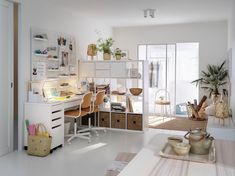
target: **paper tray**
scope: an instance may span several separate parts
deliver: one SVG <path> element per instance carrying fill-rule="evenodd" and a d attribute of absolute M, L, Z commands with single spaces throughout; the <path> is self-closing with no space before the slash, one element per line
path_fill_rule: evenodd
<path fill-rule="evenodd" d="M 213 140 L 211 147 L 209 151 L 209 154 L 205 155 L 200 155 L 189 153 L 188 155 L 182 156 L 176 154 L 173 149 L 171 145 L 170 147 L 170 144 L 166 143 L 162 150 L 161 150 L 159 154 L 160 156 L 165 158 L 181 160 L 188 161 L 204 163 L 215 163 L 216 161 L 215 148 L 215 144 Z"/>

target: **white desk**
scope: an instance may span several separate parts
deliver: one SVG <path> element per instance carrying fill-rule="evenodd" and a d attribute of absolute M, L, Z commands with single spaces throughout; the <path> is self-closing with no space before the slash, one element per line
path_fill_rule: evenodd
<path fill-rule="evenodd" d="M 82 97 L 82 95 L 78 95 L 62 101 L 51 101 L 47 102 L 33 103 L 29 102 L 25 103 L 25 119 L 28 119 L 30 123 L 34 124 L 39 123 L 43 123 L 52 137 L 52 144 L 51 149 L 64 145 L 64 110 L 70 108 L 78 106 L 80 104 Z M 27 136 L 28 136 L 26 128 L 25 127 L 24 134 L 24 146 L 27 146 Z"/>
<path fill-rule="evenodd" d="M 137 155 L 124 169 L 118 176 L 203 176 L 235 176 L 235 158 L 234 160 L 235 152 L 234 148 L 235 146 L 235 141 L 230 141 L 216 140 L 216 160 L 217 160 L 215 164 L 208 164 L 176 160 L 161 158 L 158 154 L 164 145 L 167 140 L 168 135 L 160 134 L 154 137 L 147 146 L 144 147 Z"/>

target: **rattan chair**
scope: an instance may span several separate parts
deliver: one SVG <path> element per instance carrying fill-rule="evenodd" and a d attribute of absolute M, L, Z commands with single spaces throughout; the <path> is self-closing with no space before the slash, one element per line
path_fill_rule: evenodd
<path fill-rule="evenodd" d="M 79 108 L 75 110 L 69 110 L 65 112 L 65 117 L 74 119 L 74 133 L 72 134 L 67 135 L 66 137 L 70 137 L 67 141 L 70 143 L 71 140 L 78 137 L 79 138 L 85 139 L 89 141 L 87 142 L 91 142 L 91 138 L 89 130 L 90 129 L 86 130 L 78 130 L 77 132 L 77 119 L 80 118 L 81 118 L 86 115 L 91 113 L 92 111 L 92 107 L 91 105 L 93 93 L 91 92 L 89 92 L 84 95 L 80 104 L 79 103 Z"/>
<path fill-rule="evenodd" d="M 160 106 L 161 106 L 161 116 L 163 117 L 163 121 L 164 121 L 164 117 L 168 117 L 170 113 L 171 116 L 171 109 L 170 94 L 166 89 L 160 89 L 156 92 L 155 97 L 155 109 L 157 105 Z M 169 109 L 169 114 L 168 111 L 167 106 Z"/>

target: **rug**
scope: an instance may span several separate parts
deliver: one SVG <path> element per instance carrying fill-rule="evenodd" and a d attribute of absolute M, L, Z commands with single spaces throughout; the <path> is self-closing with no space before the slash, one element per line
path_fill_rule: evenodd
<path fill-rule="evenodd" d="M 188 118 L 181 117 L 167 118 L 164 119 L 164 123 L 161 116 L 159 121 L 159 116 L 158 118 L 157 116 L 154 124 L 152 118 L 151 121 L 152 121 L 149 125 L 150 128 L 160 129 L 171 130 L 185 131 L 189 131 L 190 129 L 194 129 L 199 128 L 203 130 L 206 130 L 207 124 L 207 120 L 205 121 L 197 121 L 191 120 Z"/>
<path fill-rule="evenodd" d="M 122 152 L 117 155 L 115 159 L 111 164 L 107 170 L 106 175 L 104 176 L 117 176 L 126 166 L 136 155 L 136 153 L 130 153 Z"/>

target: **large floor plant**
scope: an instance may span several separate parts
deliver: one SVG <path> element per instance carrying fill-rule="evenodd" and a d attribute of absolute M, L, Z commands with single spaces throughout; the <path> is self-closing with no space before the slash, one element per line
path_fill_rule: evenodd
<path fill-rule="evenodd" d="M 201 74 L 201 78 L 200 78 L 196 80 L 192 81 L 192 83 L 196 83 L 197 87 L 199 85 L 201 88 L 207 90 L 209 93 L 209 97 L 213 96 L 217 96 L 221 94 L 222 93 L 225 95 L 227 95 L 227 89 L 225 89 L 225 85 L 227 84 L 228 76 L 228 71 L 225 67 L 225 61 L 220 65 L 208 65 L 207 67 L 207 71 L 202 71 Z"/>

